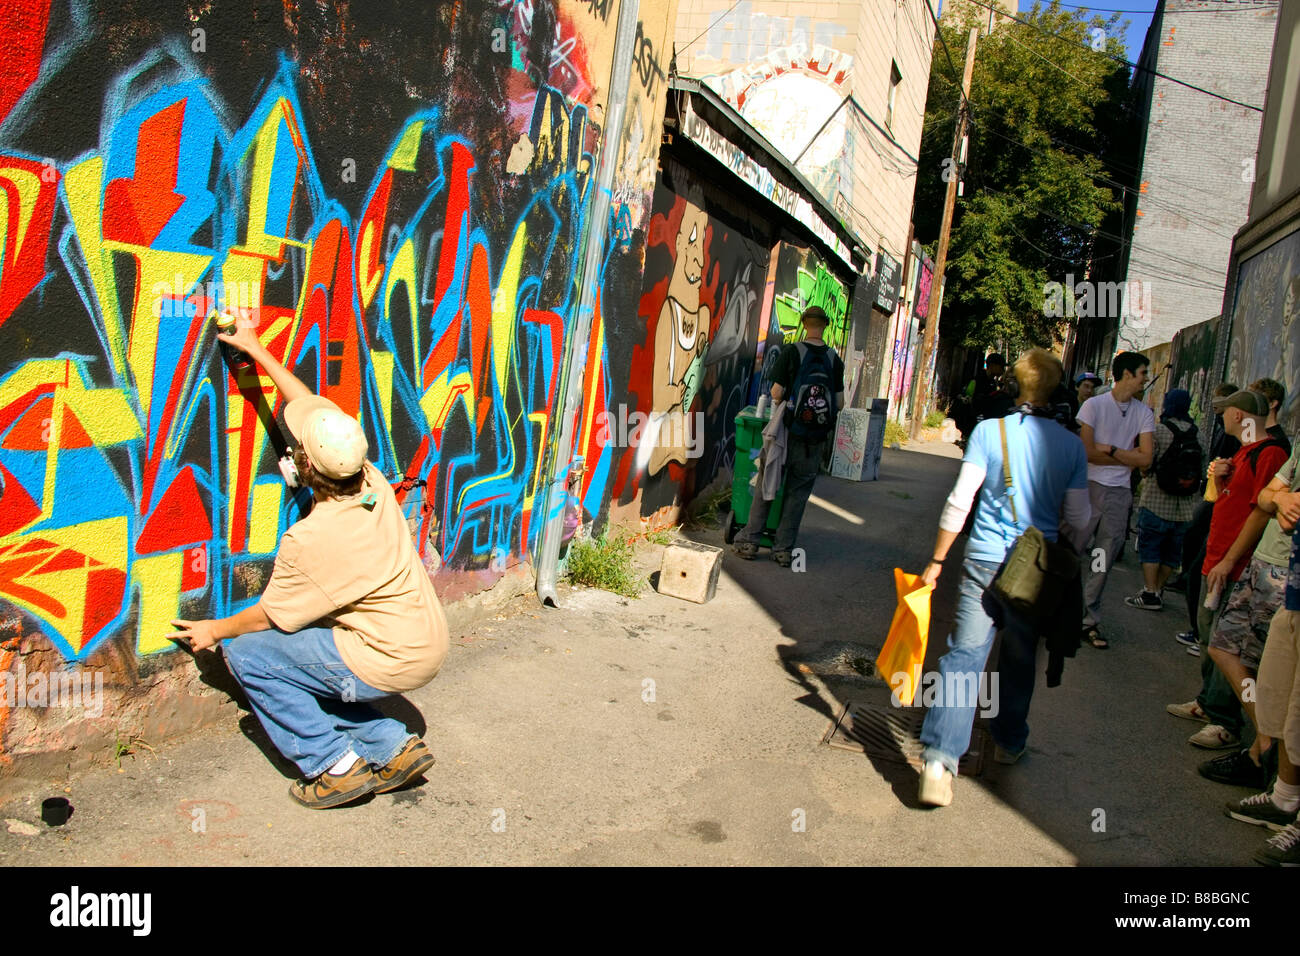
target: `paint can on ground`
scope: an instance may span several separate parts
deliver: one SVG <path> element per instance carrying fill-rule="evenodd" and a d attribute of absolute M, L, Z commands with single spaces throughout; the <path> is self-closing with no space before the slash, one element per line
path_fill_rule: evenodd
<path fill-rule="evenodd" d="M 52 797 L 46 799 L 42 802 L 41 817 L 44 823 L 51 827 L 61 826 L 66 823 L 72 812 L 72 807 L 68 799 L 63 797 Z"/>

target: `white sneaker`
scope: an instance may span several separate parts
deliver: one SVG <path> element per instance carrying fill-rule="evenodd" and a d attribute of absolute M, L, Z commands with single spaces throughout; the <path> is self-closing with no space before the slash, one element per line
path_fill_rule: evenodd
<path fill-rule="evenodd" d="M 1239 737 L 1229 732 L 1222 725 L 1208 724 L 1188 738 L 1188 742 L 1194 746 L 1213 750 L 1237 748 L 1240 743 Z"/>
<path fill-rule="evenodd" d="M 1197 700 L 1194 699 L 1185 703 L 1167 705 L 1166 712 L 1177 717 L 1208 723 L 1209 721 L 1204 711 L 1200 706 Z"/>
<path fill-rule="evenodd" d="M 952 784 L 953 774 L 945 768 L 941 762 L 931 761 L 924 764 L 921 771 L 918 792 L 918 798 L 921 803 L 932 806 L 947 806 L 952 802 L 953 796 Z"/>

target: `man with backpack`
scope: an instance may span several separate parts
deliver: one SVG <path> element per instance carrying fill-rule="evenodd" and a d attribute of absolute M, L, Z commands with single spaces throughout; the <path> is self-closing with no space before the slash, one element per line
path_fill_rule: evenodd
<path fill-rule="evenodd" d="M 1138 500 L 1138 546 L 1144 581 L 1144 588 L 1139 594 L 1125 598 L 1125 604 L 1140 609 L 1157 611 L 1163 609 L 1162 592 L 1165 582 L 1180 566 L 1183 537 L 1194 516 L 1204 464 L 1195 424 L 1189 416 L 1191 397 L 1187 390 L 1173 389 L 1164 396 L 1160 427 L 1155 431 L 1153 464 L 1145 473 Z"/>
<path fill-rule="evenodd" d="M 839 356 L 824 342 L 822 337 L 831 320 L 821 307 L 811 306 L 803 312 L 800 322 L 806 333 L 805 340 L 784 346 L 775 367 L 771 394 L 774 410 L 786 399 L 785 418 L 787 428 L 784 507 L 772 548 L 773 559 L 783 567 L 791 567 L 793 550 L 802 515 L 823 460 L 827 443 L 833 439 L 836 416 L 844 401 L 844 365 Z M 735 549 L 738 556 L 747 560 L 756 557 L 761 536 L 766 525 L 771 502 L 756 494 L 753 499 L 747 524 L 736 536 Z"/>

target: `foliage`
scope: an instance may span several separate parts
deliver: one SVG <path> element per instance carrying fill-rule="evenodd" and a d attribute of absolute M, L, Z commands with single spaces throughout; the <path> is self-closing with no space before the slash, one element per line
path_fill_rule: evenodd
<path fill-rule="evenodd" d="M 909 434 L 907 430 L 899 423 L 890 419 L 885 425 L 884 434 L 883 438 L 885 446 L 890 447 L 896 444 L 900 445 L 908 440 Z"/>
<path fill-rule="evenodd" d="M 633 565 L 634 548 L 631 541 L 619 531 L 612 535 L 607 531 L 596 538 L 575 542 L 571 547 L 567 561 L 567 574 L 571 583 L 598 588 L 631 597 L 639 597 L 643 582 L 636 574 Z"/>
<path fill-rule="evenodd" d="M 924 426 L 928 428 L 940 428 L 947 417 L 946 412 L 939 410 L 934 410 L 924 420 Z"/>
<path fill-rule="evenodd" d="M 946 347 L 985 348 L 999 343 L 1010 353 L 1032 345 L 1050 347 L 1062 331 L 1060 319 L 1044 316 L 1044 285 L 1073 276 L 1100 280 L 1120 263 L 1119 247 L 1102 233 L 1123 234 L 1123 185 L 1131 185 L 1137 164 L 1135 110 L 1126 66 L 1093 49 L 1094 41 L 1112 55 L 1124 57 L 1120 13 L 1106 19 L 1082 10 L 1064 10 L 1055 2 L 1018 13 L 1033 26 L 1003 18 L 991 34 L 978 38 L 971 94 L 972 114 L 963 195 L 957 202 L 946 270 L 947 285 L 939 335 Z M 971 4 L 964 23 L 956 10 L 939 24 L 954 64 L 937 42 L 933 56 L 916 196 L 916 230 L 919 238 L 937 237 L 945 198 L 944 159 L 950 155 L 962 64 L 969 29 L 988 13 Z"/>
<path fill-rule="evenodd" d="M 720 487 L 711 494 L 706 492 L 692 504 L 693 512 L 687 523 L 690 528 L 704 530 L 717 528 L 721 514 L 725 510 L 721 507 L 725 501 L 728 511 L 730 507 L 731 491 L 730 487 Z"/>
<path fill-rule="evenodd" d="M 676 533 L 681 526 L 677 525 L 662 529 L 647 532 L 638 537 L 652 544 L 665 546 L 671 544 L 675 539 Z"/>

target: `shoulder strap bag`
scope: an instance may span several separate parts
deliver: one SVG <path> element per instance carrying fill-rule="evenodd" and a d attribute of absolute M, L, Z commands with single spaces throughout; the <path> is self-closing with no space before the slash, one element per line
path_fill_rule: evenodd
<path fill-rule="evenodd" d="M 1014 542 L 988 589 L 999 603 L 1037 626 L 1047 622 L 1061 604 L 1069 585 L 1080 573 L 1079 558 L 1068 546 L 1047 540 L 1039 529 L 1031 525 Z M 1004 480 L 1013 520 L 1018 527 L 1013 479 L 1010 468 L 1005 425 L 1005 419 L 999 419 Z"/>

